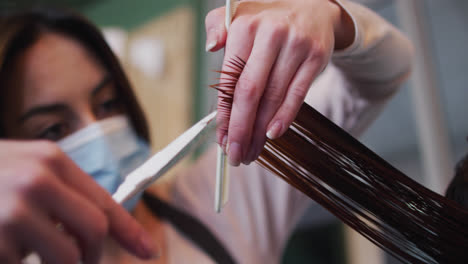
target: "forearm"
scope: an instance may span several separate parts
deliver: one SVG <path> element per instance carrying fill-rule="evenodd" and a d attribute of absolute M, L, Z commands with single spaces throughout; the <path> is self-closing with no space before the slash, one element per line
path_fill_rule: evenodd
<path fill-rule="evenodd" d="M 345 50 L 335 50 L 332 56 L 331 63 L 321 75 L 313 84 L 306 98 L 306 102 L 326 116 L 335 123 L 355 136 L 359 136 L 372 122 L 380 112 L 384 105 L 398 89 L 409 75 L 411 62 L 412 48 L 411 44 L 399 31 L 386 21 L 370 10 L 346 0 L 336 0 L 349 15 L 353 22 L 354 28 L 354 40 Z"/>
<path fill-rule="evenodd" d="M 354 21 L 350 14 L 340 3 L 335 0 L 328 0 L 335 4 L 336 4 L 339 9 L 339 15 L 337 20 L 334 26 L 334 33 L 335 41 L 334 50 L 337 51 L 343 50 L 347 48 L 352 45 L 355 39 L 356 35 L 356 30 Z"/>
<path fill-rule="evenodd" d="M 349 15 L 353 22 L 354 26 L 354 39 L 353 43 L 343 50 L 335 50 L 332 59 L 333 64 L 339 68 L 350 82 L 356 83 L 354 87 L 359 94 L 363 97 L 383 97 L 393 93 L 396 89 L 406 78 L 410 72 L 412 52 L 412 45 L 405 36 L 393 26 L 372 11 L 364 7 L 346 0 L 336 0 Z"/>

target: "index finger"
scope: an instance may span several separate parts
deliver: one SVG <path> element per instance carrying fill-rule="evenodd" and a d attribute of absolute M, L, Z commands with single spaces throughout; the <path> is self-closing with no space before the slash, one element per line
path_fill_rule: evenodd
<path fill-rule="evenodd" d="M 240 76 L 234 92 L 234 97 L 229 124 L 228 135 L 228 144 L 227 151 L 231 165 L 239 165 L 242 161 L 246 160 L 246 156 L 251 146 L 252 131 L 257 117 L 256 113 L 266 85 L 272 67 L 280 50 L 280 45 L 283 35 L 281 31 L 278 31 L 274 28 L 266 25 L 256 31 L 253 47 L 246 63 L 244 70 Z M 231 34 L 228 38 L 227 47 L 234 46 L 240 46 L 244 38 L 239 35 L 230 39 Z"/>
<path fill-rule="evenodd" d="M 218 114 L 216 118 L 217 125 L 216 132 L 218 142 L 224 149 L 226 146 L 230 121 L 233 96 L 233 91 L 237 84 L 237 77 L 233 78 L 228 72 L 233 73 L 240 73 L 243 67 L 235 66 L 238 65 L 237 59 L 239 59 L 243 62 L 247 61 L 255 38 L 255 32 L 250 32 L 245 35 L 243 21 L 234 21 L 230 29 L 226 45 L 223 64 L 220 76 L 220 80 L 218 96 L 218 102 L 217 106 Z"/>

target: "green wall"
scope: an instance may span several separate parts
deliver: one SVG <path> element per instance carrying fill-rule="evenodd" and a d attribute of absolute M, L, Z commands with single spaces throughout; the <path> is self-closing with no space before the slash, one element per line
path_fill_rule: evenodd
<path fill-rule="evenodd" d="M 81 9 L 91 20 L 100 26 L 118 26 L 127 29 L 132 29 L 150 20 L 167 12 L 172 9 L 183 5 L 196 7 L 198 1 L 190 0 L 137 0 L 133 1 L 129 0 L 102 0 L 85 6 Z"/>
<path fill-rule="evenodd" d="M 204 48 L 205 44 L 205 40 L 204 19 L 207 12 L 204 7 L 204 0 L 137 0 L 133 1 L 129 0 L 85 0 L 94 2 L 85 4 L 77 8 L 82 13 L 99 26 L 115 26 L 123 28 L 127 30 L 131 30 L 153 19 L 181 6 L 193 8 L 195 15 L 195 42 L 193 43 L 194 55 L 194 60 L 192 60 L 193 73 L 192 80 L 193 80 L 192 91 L 193 101 L 192 122 L 199 120 L 203 117 L 204 113 L 202 105 L 205 101 L 204 99 L 205 89 L 209 89 L 202 72 L 205 64 L 206 53 Z M 198 157 L 205 149 L 205 144 L 196 150 L 194 157 Z M 57 0 L 47 0 L 50 1 L 59 1 Z M 78 1 L 76 0 L 66 0 L 69 1 Z"/>
<path fill-rule="evenodd" d="M 204 65 L 204 43 L 205 39 L 204 34 L 204 11 L 202 7 L 202 0 L 138 0 L 134 1 L 126 0 L 99 0 L 78 9 L 83 13 L 91 20 L 99 26 L 117 26 L 129 30 L 133 29 L 158 16 L 162 15 L 175 8 L 182 6 L 187 6 L 194 9 L 196 16 L 196 23 L 195 34 L 197 36 L 193 45 L 195 57 L 193 61 L 194 72 L 193 81 L 193 85 L 194 109 L 192 117 L 193 121 L 200 119 L 202 116 L 200 104 L 203 100 L 202 95 L 202 89 L 207 89 L 203 83 L 201 73 L 201 65 Z"/>

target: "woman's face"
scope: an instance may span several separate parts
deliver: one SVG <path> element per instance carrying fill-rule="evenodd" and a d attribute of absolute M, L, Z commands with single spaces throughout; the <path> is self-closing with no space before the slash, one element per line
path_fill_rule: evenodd
<path fill-rule="evenodd" d="M 122 113 L 122 108 L 112 78 L 101 64 L 83 45 L 69 37 L 55 33 L 44 33 L 34 44 L 16 58 L 10 71 L 10 76 L 3 94 L 4 110 L 2 119 L 7 138 L 32 139 L 47 139 L 56 141 L 98 120 Z"/>

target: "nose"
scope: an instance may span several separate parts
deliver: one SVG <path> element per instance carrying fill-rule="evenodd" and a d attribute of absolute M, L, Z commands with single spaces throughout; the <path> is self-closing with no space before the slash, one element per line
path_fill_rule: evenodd
<path fill-rule="evenodd" d="M 84 112 L 83 110 L 79 116 L 79 129 L 86 127 L 98 121 L 98 119 L 91 109 L 86 109 Z"/>

